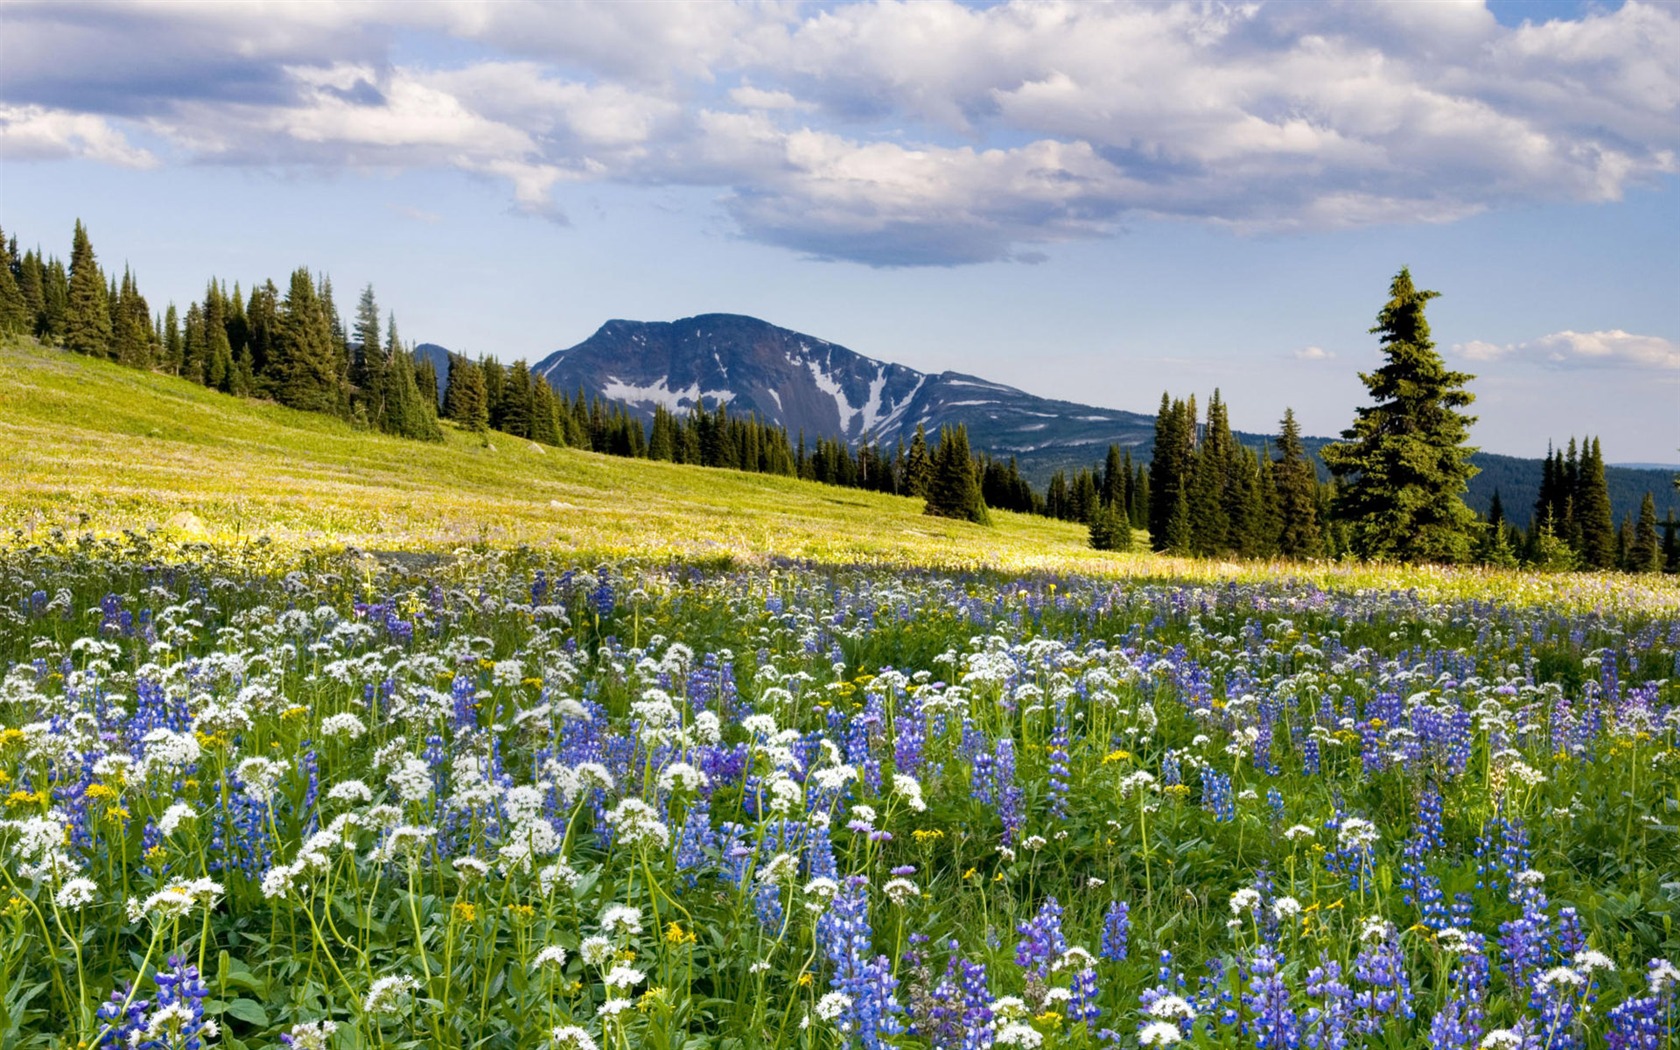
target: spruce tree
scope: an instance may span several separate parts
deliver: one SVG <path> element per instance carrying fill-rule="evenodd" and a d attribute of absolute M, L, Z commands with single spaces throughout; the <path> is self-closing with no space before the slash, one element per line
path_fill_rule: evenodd
<path fill-rule="evenodd" d="M 1628 554 L 1627 567 L 1630 571 L 1642 573 L 1662 571 L 1662 560 L 1657 531 L 1656 513 L 1653 493 L 1647 491 L 1643 497 Z"/>
<path fill-rule="evenodd" d="M 906 457 L 905 474 L 905 490 L 908 495 L 919 498 L 925 498 L 928 494 L 932 473 L 932 460 L 928 448 L 924 426 L 918 423 Z"/>
<path fill-rule="evenodd" d="M 64 344 L 70 351 L 96 356 L 107 356 L 111 348 L 111 326 L 108 290 L 85 227 L 78 218 L 75 225 L 69 275 L 68 297 L 64 315 Z"/>
<path fill-rule="evenodd" d="M 1598 438 L 1582 441 L 1582 453 L 1579 463 L 1578 485 L 1574 505 L 1575 528 L 1579 539 L 1575 547 L 1584 568 L 1602 570 L 1615 568 L 1618 564 L 1616 553 L 1617 534 L 1605 476 L 1604 463 Z"/>
<path fill-rule="evenodd" d="M 1131 549 L 1132 539 L 1130 524 L 1119 502 L 1099 503 L 1093 513 L 1088 526 L 1089 543 L 1093 549 L 1107 551 L 1122 551 Z"/>
<path fill-rule="evenodd" d="M 445 415 L 464 429 L 476 433 L 485 433 L 489 428 L 488 406 L 483 372 L 479 366 L 464 356 L 451 354 L 444 405 Z"/>
<path fill-rule="evenodd" d="M 1358 409 L 1353 426 L 1343 432 L 1343 442 L 1326 446 L 1320 455 L 1342 484 L 1335 512 L 1348 523 L 1352 550 L 1361 557 L 1412 562 L 1460 563 L 1469 557 L 1477 518 L 1461 498 L 1477 469 L 1468 460 L 1475 450 L 1465 445 L 1474 418 L 1458 411 L 1475 399 L 1464 387 L 1473 376 L 1447 370 L 1429 335 L 1424 306 L 1439 293 L 1417 289 L 1407 268 L 1395 277 L 1373 333 L 1380 334 L 1386 363 L 1374 372 L 1359 376 L 1376 403 Z"/>
<path fill-rule="evenodd" d="M 22 334 L 31 330 L 33 326 L 33 318 L 13 271 L 15 250 L 15 240 L 5 251 L 5 258 L 0 259 L 0 334 Z M 4 234 L 0 231 L 0 244 L 5 244 Z"/>
<path fill-rule="evenodd" d="M 985 525 L 990 523 L 974 467 L 965 425 L 941 427 L 938 446 L 934 451 L 924 514 L 960 519 Z"/>
<path fill-rule="evenodd" d="M 504 383 L 500 429 L 516 437 L 532 438 L 532 377 L 527 362 L 519 359 L 507 372 Z"/>
<path fill-rule="evenodd" d="M 1324 540 L 1318 517 L 1318 483 L 1314 467 L 1306 455 L 1298 423 L 1289 407 L 1281 421 L 1278 448 L 1279 454 L 1272 467 L 1277 497 L 1279 529 L 1278 548 L 1283 557 L 1295 560 L 1308 560 L 1324 556 Z"/>
<path fill-rule="evenodd" d="M 350 382 L 354 398 L 362 405 L 369 425 L 381 430 L 388 430 L 384 397 L 387 386 L 385 374 L 390 365 L 385 353 L 381 337 L 381 326 L 374 289 L 369 283 L 359 297 L 353 331 Z"/>
<path fill-rule="evenodd" d="M 1172 549 L 1168 536 L 1174 520 L 1179 517 L 1179 504 L 1184 504 L 1182 523 L 1186 530 L 1185 543 L 1178 549 L 1178 553 L 1189 553 L 1190 504 L 1187 489 L 1196 454 L 1196 414 L 1194 398 L 1187 401 L 1173 400 L 1164 392 L 1156 420 L 1153 450 L 1148 476 L 1149 508 L 1148 526 L 1152 545 L 1157 552 Z"/>
<path fill-rule="evenodd" d="M 338 369 L 332 320 L 307 268 L 299 268 L 292 274 L 287 295 L 280 307 L 279 323 L 270 367 L 273 397 L 284 406 L 336 415 L 340 408 Z"/>

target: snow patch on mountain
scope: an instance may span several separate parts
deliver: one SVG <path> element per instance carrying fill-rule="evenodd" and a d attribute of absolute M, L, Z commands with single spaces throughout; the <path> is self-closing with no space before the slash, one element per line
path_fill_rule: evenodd
<path fill-rule="evenodd" d="M 664 377 L 652 385 L 636 385 L 624 382 L 610 375 L 601 386 L 601 393 L 605 398 L 641 405 L 661 405 L 671 411 L 680 412 L 700 405 L 708 399 L 714 404 L 733 400 L 736 395 L 728 389 L 706 390 L 696 381 L 687 387 L 672 389 Z"/>

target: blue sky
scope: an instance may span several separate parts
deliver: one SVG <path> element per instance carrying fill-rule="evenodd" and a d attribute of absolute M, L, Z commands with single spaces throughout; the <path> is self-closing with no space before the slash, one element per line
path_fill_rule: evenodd
<path fill-rule="evenodd" d="M 345 304 L 370 281 L 406 337 L 512 360 L 575 344 L 612 316 L 661 321 L 705 311 L 745 312 L 923 370 L 957 369 L 1069 400 L 1150 412 L 1161 395 L 1223 391 L 1237 426 L 1264 432 L 1292 405 L 1310 433 L 1335 434 L 1364 400 L 1356 373 L 1380 363 L 1368 329 L 1399 266 L 1444 295 L 1430 308 L 1435 337 L 1450 364 L 1476 374 L 1477 443 L 1491 451 L 1538 456 L 1548 439 L 1597 433 L 1611 461 L 1680 461 L 1680 5 L 1559 3 L 1087 4 L 503 4 L 9 4 L 0 13 L 0 225 L 62 256 L 79 215 L 107 266 L 131 263 L 154 306 L 196 297 L 210 274 L 248 283 L 307 265 L 330 272 Z"/>

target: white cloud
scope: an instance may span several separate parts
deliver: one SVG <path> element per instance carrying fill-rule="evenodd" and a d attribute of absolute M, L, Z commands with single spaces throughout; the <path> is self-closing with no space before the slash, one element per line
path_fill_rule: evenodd
<path fill-rule="evenodd" d="M 156 165 L 158 159 L 148 151 L 130 143 L 125 135 L 104 118 L 95 115 L 73 113 L 36 106 L 13 106 L 0 104 L 0 158 L 11 160 L 29 160 L 83 158 L 123 167 L 148 168 Z"/>
<path fill-rule="evenodd" d="M 1562 331 L 1519 343 L 1499 344 L 1477 341 L 1456 345 L 1453 351 L 1464 358 L 1475 361 L 1525 360 L 1560 369 L 1626 369 L 1660 371 L 1680 371 L 1680 342 L 1658 336 L 1640 335 L 1616 329 L 1590 332 Z"/>
<path fill-rule="evenodd" d="M 1292 356 L 1297 360 L 1313 362 L 1319 362 L 1332 360 L 1338 355 L 1319 346 L 1307 346 L 1292 351 Z"/>
<path fill-rule="evenodd" d="M 1128 216 L 1191 219 L 1250 233 L 1449 221 L 1518 201 L 1607 201 L 1680 171 L 1680 8 L 1639 2 L 1573 19 L 1502 28 L 1480 3 L 1137 5 L 1021 2 L 978 8 L 943 0 L 812 9 L 783 3 L 545 4 L 510 2 L 406 5 L 240 4 L 11 5 L 0 101 L 9 116 L 3 145 L 11 157 L 81 156 L 119 165 L 153 162 L 126 134 L 140 128 L 175 146 L 180 159 L 271 165 L 451 168 L 508 179 L 520 208 L 553 215 L 555 187 L 574 181 L 713 186 L 744 235 L 809 253 L 886 265 L 957 263 L 1026 256 L 1048 242 L 1110 235 Z M 431 63 L 412 55 L 463 54 Z"/>

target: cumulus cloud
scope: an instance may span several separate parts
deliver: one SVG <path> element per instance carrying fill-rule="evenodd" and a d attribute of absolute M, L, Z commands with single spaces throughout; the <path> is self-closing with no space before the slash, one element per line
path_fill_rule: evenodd
<path fill-rule="evenodd" d="M 507 3 L 405 5 L 163 3 L 10 5 L 0 96 L 9 157 L 82 156 L 109 163 L 151 163 L 130 135 L 168 145 L 168 161 L 327 167 L 447 168 L 505 180 L 519 208 L 557 217 L 557 189 L 576 181 L 711 187 L 742 235 L 811 255 L 883 265 L 943 265 L 1039 257 L 1054 242 L 1111 235 L 1127 220 L 1155 217 L 1265 232 L 1456 220 L 1509 202 L 1606 201 L 1680 171 L 1680 9 L 1638 1 L 1571 19 L 1503 28 L 1480 3 L 1253 4 L 861 3 L 822 10 L 773 1 L 685 5 Z"/>
<path fill-rule="evenodd" d="M 1581 332 L 1566 330 L 1524 342 L 1504 344 L 1475 341 L 1454 346 L 1455 352 L 1468 360 L 1488 362 L 1504 360 L 1528 361 L 1559 369 L 1627 369 L 1657 371 L 1680 371 L 1680 343 L 1663 337 L 1635 334 L 1620 330 Z"/>
<path fill-rule="evenodd" d="M 158 161 L 149 151 L 131 144 L 127 137 L 103 117 L 36 106 L 19 106 L 0 104 L 0 158 L 23 160 L 82 158 L 124 167 L 149 168 Z"/>
<path fill-rule="evenodd" d="M 1336 357 L 1335 353 L 1318 346 L 1308 346 L 1292 351 L 1292 356 L 1298 360 L 1312 362 L 1330 361 Z"/>

